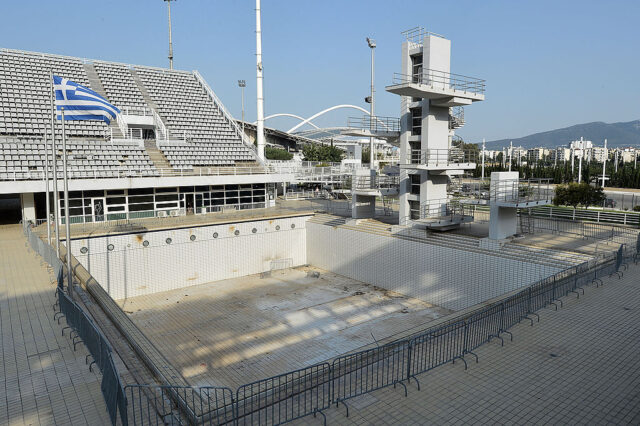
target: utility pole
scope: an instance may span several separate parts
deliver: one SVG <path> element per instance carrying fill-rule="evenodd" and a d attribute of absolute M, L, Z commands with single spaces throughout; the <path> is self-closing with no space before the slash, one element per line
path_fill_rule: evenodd
<path fill-rule="evenodd" d="M 172 36 L 172 30 L 171 13 L 171 9 L 170 5 L 171 1 L 177 1 L 175 0 L 163 0 L 167 3 L 168 9 L 168 14 L 169 36 L 169 53 L 168 57 L 169 61 L 170 69 L 173 69 L 173 57 Z"/>
<path fill-rule="evenodd" d="M 607 149 L 607 139 L 605 139 L 604 142 L 604 158 L 603 162 L 602 179 L 602 187 L 604 191 L 605 185 L 605 180 L 606 164 L 608 156 Z"/>
<path fill-rule="evenodd" d="M 263 85 L 263 75 L 261 29 L 261 13 L 260 0 L 256 0 L 256 50 L 257 72 L 257 126 L 256 130 L 257 150 L 258 156 L 261 161 L 265 161 L 265 147 L 264 124 L 264 108 Z"/>
<path fill-rule="evenodd" d="M 573 181 L 574 165 L 574 157 L 575 157 L 574 153 L 574 149 L 575 148 L 571 147 L 571 167 L 572 179 Z"/>
<path fill-rule="evenodd" d="M 509 156 L 509 172 L 511 171 L 512 165 L 513 150 L 513 146 L 512 141 L 510 141 Z"/>
<path fill-rule="evenodd" d="M 581 150 L 580 153 L 579 161 L 578 176 L 578 183 L 581 183 L 582 163 L 584 153 L 584 150 Z"/>
<path fill-rule="evenodd" d="M 374 126 L 375 103 L 374 72 L 374 53 L 376 46 L 376 41 L 368 37 L 366 39 L 371 52 L 371 77 L 370 100 L 370 131 L 373 132 Z M 370 139 L 370 170 L 375 170 L 375 159 L 374 144 L 374 140 L 373 135 Z"/>

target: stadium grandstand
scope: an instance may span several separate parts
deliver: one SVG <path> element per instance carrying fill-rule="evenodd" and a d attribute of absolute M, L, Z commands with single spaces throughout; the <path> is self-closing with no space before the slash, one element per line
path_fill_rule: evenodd
<path fill-rule="evenodd" d="M 287 178 L 280 173 L 269 173 L 257 156 L 252 143 L 242 134 L 237 124 L 199 73 L 109 62 L 41 53 L 2 49 L 0 56 L 0 192 L 5 200 L 20 198 L 21 217 L 26 220 L 46 219 L 44 178 L 47 161 L 46 141 L 51 137 L 51 98 L 50 73 L 64 76 L 99 93 L 123 112 L 108 125 L 99 121 L 74 121 L 66 123 L 71 222 L 87 222 L 122 218 L 209 212 L 230 209 L 266 207 L 272 185 Z M 55 122 L 58 178 L 62 178 L 61 123 Z M 4 206 L 16 209 L 17 203 L 5 202 Z M 7 212 L 7 217 L 19 217 L 18 212 Z"/>

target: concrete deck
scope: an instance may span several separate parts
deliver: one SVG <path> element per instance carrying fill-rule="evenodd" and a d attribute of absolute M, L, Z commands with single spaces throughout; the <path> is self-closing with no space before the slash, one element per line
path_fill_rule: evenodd
<path fill-rule="evenodd" d="M 341 276 L 314 268 L 303 267 L 273 272 L 270 278 L 261 278 L 257 275 L 221 281 L 120 301 L 126 313 L 191 385 L 222 385 L 234 388 L 246 383 L 317 363 L 370 344 L 376 339 L 382 339 L 407 329 L 427 323 L 451 312 L 427 303 Z M 320 277 L 307 276 L 307 272 L 320 272 Z"/>
<path fill-rule="evenodd" d="M 469 369 L 465 371 L 462 363 L 449 364 L 420 375 L 421 391 L 414 382 L 408 385 L 408 398 L 401 386 L 387 388 L 347 401 L 350 411 L 347 418 L 343 406 L 326 409 L 328 424 L 355 425 L 372 424 L 436 424 L 440 425 L 493 424 L 515 425 L 522 424 L 640 424 L 640 279 L 640 266 L 632 265 L 621 280 L 614 278 L 604 279 L 604 287 L 586 287 L 586 294 L 577 299 L 574 295 L 564 298 L 565 306 L 556 312 L 551 308 L 540 310 L 541 321 L 532 327 L 526 321 L 512 329 L 514 342 L 506 340 L 503 348 L 497 339 L 476 349 L 480 363 L 469 362 Z M 305 418 L 293 424 L 321 424 L 322 416 Z"/>
<path fill-rule="evenodd" d="M 210 225 L 233 222 L 243 222 L 257 220 L 267 220 L 280 218 L 313 214 L 308 205 L 275 207 L 264 209 L 253 209 L 203 214 L 194 214 L 183 216 L 160 218 L 147 218 L 102 222 L 72 224 L 70 228 L 72 240 L 77 238 L 127 233 L 145 230 L 175 229 Z M 46 223 L 35 228 L 35 231 L 43 235 L 47 235 Z M 61 224 L 60 229 L 61 239 L 65 238 L 65 227 Z"/>
<path fill-rule="evenodd" d="M 29 249 L 20 225 L 0 225 L 0 322 L 2 342 L 0 368 L 0 424 L 17 425 L 29 425 L 110 424 L 100 387 L 101 377 L 96 367 L 90 372 L 84 358 L 88 353 L 81 343 L 74 352 L 67 330 L 64 337 L 60 334 L 65 321 L 60 326 L 52 319 L 55 287 L 54 278 L 48 271 L 40 257 Z"/>

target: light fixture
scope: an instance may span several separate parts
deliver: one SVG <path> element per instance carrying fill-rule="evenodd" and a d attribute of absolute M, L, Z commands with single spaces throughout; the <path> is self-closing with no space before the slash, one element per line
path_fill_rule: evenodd
<path fill-rule="evenodd" d="M 376 48 L 376 44 L 375 40 L 372 39 L 368 37 L 367 36 L 366 40 L 368 44 L 369 47 L 373 49 L 374 48 Z"/>

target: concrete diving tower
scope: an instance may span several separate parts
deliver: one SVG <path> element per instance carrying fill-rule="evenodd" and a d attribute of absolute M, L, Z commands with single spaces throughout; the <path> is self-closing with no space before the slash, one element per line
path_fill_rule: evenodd
<path fill-rule="evenodd" d="M 428 32 L 421 28 L 415 28 L 403 33 L 406 39 L 402 44 L 402 71 L 394 75 L 392 84 L 386 87 L 387 91 L 401 96 L 400 131 L 400 181 L 399 192 L 400 224 L 420 225 L 436 229 L 450 229 L 473 219 L 465 213 L 463 205 L 451 199 L 447 192 L 447 186 L 452 176 L 461 175 L 466 171 L 475 169 L 477 161 L 477 151 L 464 149 L 452 142 L 455 130 L 464 124 L 464 116 L 459 107 L 484 100 L 485 84 L 483 80 L 450 73 L 450 58 L 451 42 L 443 36 Z"/>

